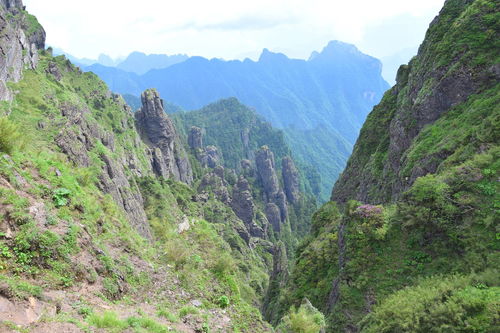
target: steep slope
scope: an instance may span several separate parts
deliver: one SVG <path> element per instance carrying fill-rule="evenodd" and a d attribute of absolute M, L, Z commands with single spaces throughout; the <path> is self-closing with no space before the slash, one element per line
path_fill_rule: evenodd
<path fill-rule="evenodd" d="M 320 52 L 314 52 L 308 61 L 287 58 L 284 54 L 273 53 L 266 49 L 262 53 L 258 61 L 226 61 L 218 59 L 209 60 L 201 57 L 193 57 L 181 63 L 159 70 L 153 70 L 139 77 L 134 77 L 125 72 L 117 73 L 115 69 L 94 66 L 89 68 L 105 80 L 114 92 L 138 95 L 143 88 L 155 87 L 167 101 L 174 103 L 190 111 L 223 98 L 236 97 L 244 104 L 253 108 L 275 127 L 289 131 L 294 140 L 290 146 L 297 158 L 306 161 L 324 175 L 320 197 L 327 201 L 333 183 L 344 166 L 362 123 L 370 110 L 380 99 L 388 86 L 381 76 L 381 62 L 360 52 L 353 45 L 332 41 Z M 321 148 L 310 145 L 308 139 L 321 143 Z M 324 149 L 333 153 L 323 154 Z"/>
<path fill-rule="evenodd" d="M 0 101 L 8 100 L 12 99 L 12 94 L 6 86 L 7 81 L 17 82 L 21 79 L 24 68 L 27 67 L 32 68 L 36 67 L 38 60 L 37 50 L 43 48 L 45 40 L 45 32 L 36 19 L 25 11 L 20 0 L 1 0 L 0 5 L 0 52 L 3 54 L 0 58 Z"/>
<path fill-rule="evenodd" d="M 485 147 L 497 141 L 498 137 L 487 135 L 488 131 L 494 131 L 494 115 L 489 110 L 494 106 L 497 89 L 496 85 L 500 78 L 498 29 L 497 15 L 495 11 L 498 7 L 490 3 L 478 1 L 464 11 L 462 3 L 450 2 L 431 25 L 417 56 L 406 66 L 402 66 L 398 72 L 397 83 L 368 117 L 345 171 L 338 181 L 333 191 L 332 200 L 343 202 L 350 198 L 372 203 L 386 202 L 395 199 L 412 185 L 417 178 L 449 166 L 452 160 L 454 164 L 464 161 L 481 146 Z M 484 96 L 490 96 L 488 105 L 477 105 L 485 102 Z M 466 115 L 464 110 L 472 110 Z M 439 124 L 432 126 L 439 119 Z"/>
<path fill-rule="evenodd" d="M 191 150 L 185 148 L 156 91 L 150 90 L 143 93 L 141 110 L 133 114 L 120 96 L 113 94 L 93 73 L 83 73 L 63 57 L 52 57 L 50 50 L 43 50 L 43 37 L 36 46 L 37 64 L 25 68 L 19 81 L 2 82 L 9 90 L 13 100 L 0 103 L 0 302 L 0 330 L 8 332 L 27 330 L 35 332 L 119 331 L 134 330 L 149 332 L 201 332 L 214 331 L 267 332 L 272 330 L 261 318 L 258 309 L 267 287 L 275 239 L 282 238 L 292 247 L 295 207 L 301 207 L 297 196 L 297 179 L 282 180 L 274 168 L 264 168 L 287 186 L 277 184 L 271 195 L 261 197 L 258 168 L 252 168 L 254 175 L 237 174 L 220 166 L 202 167 Z M 15 36 L 26 34 L 27 27 L 14 25 L 21 16 L 4 15 Z M 23 10 L 22 3 L 1 1 L 0 13 Z M 285 177 L 297 178 L 297 173 L 292 161 L 287 159 Z M 21 47 L 8 54 L 7 64 L 24 54 Z M 252 215 L 241 214 L 239 203 L 250 204 Z M 265 213 L 266 204 L 278 206 L 279 215 Z M 272 159 L 272 152 L 263 147 L 267 161 Z M 268 220 L 277 216 L 274 226 Z"/>
<path fill-rule="evenodd" d="M 254 219 L 248 217 L 263 215 L 273 227 L 277 238 L 283 239 L 290 251 L 295 245 L 296 241 L 309 230 L 309 218 L 316 206 L 312 191 L 314 176 L 311 171 L 303 169 L 301 164 L 295 165 L 295 161 L 290 157 L 291 151 L 284 139 L 283 132 L 274 128 L 254 112 L 234 98 L 216 102 L 196 111 L 180 112 L 171 115 L 192 151 L 202 166 L 212 168 L 223 166 L 228 174 L 226 187 L 234 193 L 231 204 L 236 214 L 249 223 Z M 264 233 L 271 228 L 264 223 Z"/>
<path fill-rule="evenodd" d="M 499 247 L 498 232 L 499 172 L 499 121 L 500 117 L 499 56 L 499 3 L 491 0 L 447 0 L 440 14 L 431 24 L 418 54 L 408 65 L 400 68 L 396 86 L 389 91 L 368 117 L 345 170 L 333 190 L 332 201 L 323 206 L 313 217 L 311 236 L 298 248 L 296 265 L 289 276 L 287 289 L 273 298 L 281 300 L 277 309 L 283 316 L 291 305 L 298 305 L 305 296 L 327 316 L 328 332 L 410 332 L 471 331 L 492 332 L 498 329 L 500 284 L 498 277 Z"/>

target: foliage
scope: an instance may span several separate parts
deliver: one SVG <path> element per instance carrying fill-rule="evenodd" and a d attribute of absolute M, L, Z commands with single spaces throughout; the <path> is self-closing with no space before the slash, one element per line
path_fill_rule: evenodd
<path fill-rule="evenodd" d="M 55 190 L 54 193 L 53 197 L 54 203 L 57 208 L 67 205 L 69 201 L 68 198 L 68 197 L 71 193 L 71 191 L 65 188 L 59 188 Z"/>
<path fill-rule="evenodd" d="M 218 302 L 219 306 L 222 308 L 227 308 L 230 304 L 229 298 L 227 296 L 223 295 L 224 296 L 219 297 Z"/>
<path fill-rule="evenodd" d="M 292 307 L 287 315 L 283 317 L 276 329 L 278 333 L 318 333 L 325 328 L 325 320 L 323 314 L 311 305 L 306 299 L 298 309 Z"/>
<path fill-rule="evenodd" d="M 6 117 L 0 117 L 0 152 L 11 154 L 16 150 L 23 146 L 23 137 L 18 126 Z"/>
<path fill-rule="evenodd" d="M 500 316 L 498 310 L 500 306 L 500 288 L 497 281 L 493 283 L 497 286 L 488 286 L 481 277 L 471 276 L 456 276 L 438 276 L 425 279 L 415 286 L 403 289 L 384 299 L 380 305 L 376 306 L 373 312 L 363 319 L 361 332 L 375 332 L 379 333 L 390 332 L 442 332 L 446 331 L 453 332 L 493 332 L 497 329 Z M 489 272 L 494 275 L 498 278 L 498 272 Z"/>

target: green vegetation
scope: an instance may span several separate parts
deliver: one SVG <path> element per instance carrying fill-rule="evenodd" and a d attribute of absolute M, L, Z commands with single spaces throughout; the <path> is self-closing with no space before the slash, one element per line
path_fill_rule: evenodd
<path fill-rule="evenodd" d="M 306 297 L 325 315 L 329 331 L 341 331 L 351 327 L 363 332 L 494 332 L 498 326 L 498 266 L 500 262 L 498 230 L 499 213 L 500 137 L 500 85 L 489 73 L 498 60 L 498 41 L 492 39 L 493 31 L 498 31 L 498 2 L 485 0 L 470 1 L 448 0 L 440 15 L 430 27 L 417 57 L 399 71 L 397 85 L 386 94 L 381 102 L 368 117 L 347 167 L 333 191 L 333 198 L 340 201 L 326 203 L 313 217 L 311 234 L 298 246 L 297 259 L 286 289 L 279 294 L 280 304 L 276 310 L 283 313 Z M 472 73 L 470 83 L 479 87 L 466 91 L 456 89 L 463 81 L 462 72 Z M 436 106 L 437 100 L 454 100 L 448 107 Z M 463 100 L 452 99 L 459 93 L 469 97 Z M 363 198 L 369 205 L 350 199 Z M 444 97 L 438 94 L 456 94 Z"/>
<path fill-rule="evenodd" d="M 373 313 L 364 318 L 361 324 L 362 332 L 372 332 L 376 333 L 393 332 L 441 332 L 445 331 L 456 332 L 493 332 L 497 330 L 500 317 L 498 310 L 500 306 L 500 290 L 498 278 L 498 271 L 489 271 L 488 275 L 491 280 L 487 281 L 481 276 L 474 275 L 466 277 L 459 276 L 441 277 L 436 277 L 425 279 L 418 285 L 401 290 L 388 297 L 374 309 Z M 488 283 L 495 285 L 490 287 Z"/>
<path fill-rule="evenodd" d="M 1 150 L 10 156 L 0 157 L 0 218 L 9 223 L 11 231 L 0 233 L 0 290 L 10 298 L 43 297 L 43 289 L 64 291 L 74 286 L 93 285 L 94 295 L 116 310 L 116 302 L 130 308 L 140 307 L 141 302 L 165 303 L 164 295 L 173 295 L 168 309 L 160 309 L 155 315 L 121 318 L 115 310 L 101 315 L 87 305 L 74 307 L 74 312 L 50 319 L 118 331 L 129 329 L 144 332 L 165 332 L 166 328 L 155 317 L 174 323 L 179 320 L 174 313 L 184 312 L 180 289 L 203 301 L 198 316 L 211 325 L 214 311 L 222 311 L 221 307 L 230 308 L 231 326 L 242 331 L 267 331 L 268 327 L 254 308 L 267 284 L 270 255 L 260 246 L 252 251 L 236 231 L 233 224 L 241 223 L 229 207 L 213 199 L 206 203 L 194 202 L 195 190 L 187 185 L 153 177 L 146 147 L 139 140 L 131 113 L 125 112 L 123 100 L 117 96 L 109 98 L 106 86 L 91 73 L 82 73 L 62 57 L 53 57 L 41 51 L 38 69 L 26 71 L 22 80 L 10 87 L 19 92 L 11 104 L 0 104 L 1 108 L 8 107 L 11 111 L 8 117 L 1 118 L 2 137 L 6 141 Z M 154 242 L 147 241 L 138 234 L 112 195 L 103 193 L 101 186 L 102 171 L 106 171 L 103 154 L 116 163 L 133 157 L 134 167 L 124 169 L 130 185 L 131 196 L 141 192 L 145 202 L 145 209 L 155 238 Z M 55 143 L 65 131 L 78 137 L 81 129 L 62 114 L 76 112 L 98 133 L 79 149 L 88 154 L 88 165 L 82 165 L 70 160 Z M 191 228 L 182 234 L 177 233 L 177 226 L 184 216 L 191 222 Z M 19 132 L 26 143 L 22 149 L 11 139 L 20 137 Z M 46 69 L 50 66 L 62 75 L 58 80 Z M 161 279 L 160 291 L 150 287 Z M 92 295 L 82 294 L 82 305 Z M 212 211 L 221 211 L 221 215 L 205 214 Z M 105 140 L 112 136 L 112 146 Z M 108 133 L 100 139 L 101 133 Z"/>
<path fill-rule="evenodd" d="M 0 117 L 0 152 L 11 154 L 17 149 L 22 146 L 23 141 L 23 137 L 19 130 L 19 128 L 6 117 Z"/>
<path fill-rule="evenodd" d="M 297 310 L 293 306 L 287 315 L 282 318 L 281 323 L 276 327 L 277 332 L 282 333 L 317 333 L 325 328 L 325 320 L 323 315 L 309 303 L 306 299 Z"/>

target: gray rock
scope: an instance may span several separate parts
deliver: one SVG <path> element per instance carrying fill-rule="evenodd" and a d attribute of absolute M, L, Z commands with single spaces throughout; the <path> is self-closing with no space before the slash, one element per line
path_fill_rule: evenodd
<path fill-rule="evenodd" d="M 263 188 L 266 196 L 266 201 L 271 201 L 275 197 L 279 190 L 279 184 L 278 179 L 276 175 L 275 168 L 274 154 L 267 146 L 263 146 L 257 151 L 255 161 L 256 159 L 256 165 L 258 176 L 262 183 Z"/>
<path fill-rule="evenodd" d="M 214 168 L 220 164 L 221 160 L 221 158 L 218 150 L 217 147 L 213 146 L 208 146 L 204 148 L 204 149 L 201 153 L 198 158 L 201 163 L 203 167 Z"/>
<path fill-rule="evenodd" d="M 282 174 L 284 186 L 285 193 L 287 198 L 289 202 L 293 203 L 297 203 L 299 199 L 300 195 L 299 178 L 299 174 L 297 169 L 293 161 L 290 157 L 284 157 L 282 160 Z"/>
<path fill-rule="evenodd" d="M 193 125 L 190 129 L 188 137 L 188 143 L 191 148 L 196 149 L 201 149 L 203 146 L 202 129 L 198 127 L 194 126 Z"/>
<path fill-rule="evenodd" d="M 61 150 L 72 162 L 81 167 L 87 167 L 91 165 L 91 161 L 89 157 L 89 152 L 95 147 L 97 140 L 104 142 L 115 142 L 114 134 L 110 132 L 106 132 L 99 124 L 90 121 L 85 115 L 90 110 L 65 103 L 60 106 L 62 116 L 66 119 L 66 124 L 55 138 L 55 142 Z M 104 165 L 101 173 L 99 176 L 99 188 L 105 193 L 109 193 L 118 206 L 123 209 L 131 225 L 143 236 L 147 238 L 152 238 L 143 205 L 143 199 L 139 189 L 134 181 L 127 178 L 125 170 L 124 164 L 103 153 L 100 158 Z"/>
<path fill-rule="evenodd" d="M 288 209 L 287 204 L 286 197 L 283 191 L 280 190 L 275 196 L 273 202 L 275 202 L 278 207 L 279 207 L 281 216 L 281 221 L 283 222 L 287 219 L 288 215 Z"/>
<path fill-rule="evenodd" d="M 0 100 L 11 100 L 13 96 L 11 91 L 7 88 L 7 81 L 18 82 L 22 77 L 23 69 L 28 68 L 35 69 L 39 61 L 38 50 L 44 49 L 45 45 L 45 31 L 40 27 L 34 31 L 28 31 L 25 27 L 29 26 L 26 15 L 23 11 L 23 5 L 21 0 L 1 0 L 0 5 Z"/>
<path fill-rule="evenodd" d="M 145 90 L 141 97 L 142 103 L 142 108 L 135 114 L 137 126 L 143 140 L 152 150 L 152 164 L 154 172 L 158 175 L 167 178 L 173 177 L 175 180 L 190 184 L 193 180 L 192 169 L 187 154 L 182 145 L 171 120 L 164 111 L 163 102 L 155 89 Z"/>
<path fill-rule="evenodd" d="M 281 231 L 281 215 L 279 207 L 276 204 L 272 203 L 268 203 L 265 208 L 265 213 L 266 217 L 269 222 L 273 227 L 274 231 L 279 232 Z"/>
<path fill-rule="evenodd" d="M 255 207 L 250 189 L 249 183 L 244 177 L 240 177 L 237 183 L 233 189 L 233 192 L 231 206 L 235 214 L 247 225 L 251 225 L 254 218 L 254 211 Z"/>
<path fill-rule="evenodd" d="M 199 193 L 205 192 L 209 192 L 213 193 L 216 198 L 222 202 L 229 205 L 231 204 L 231 198 L 229 192 L 227 188 L 227 184 L 224 179 L 224 170 L 222 167 L 218 167 L 212 172 L 210 172 L 204 175 L 202 179 L 198 188 Z"/>

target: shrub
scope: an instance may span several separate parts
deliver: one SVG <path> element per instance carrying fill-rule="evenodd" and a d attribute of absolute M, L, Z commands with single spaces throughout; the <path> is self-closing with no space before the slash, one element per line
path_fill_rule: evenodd
<path fill-rule="evenodd" d="M 277 328 L 277 332 L 282 333 L 319 333 L 326 325 L 324 316 L 321 312 L 314 308 L 308 300 L 305 298 L 298 310 L 294 306 L 290 310 L 289 314 L 282 318 Z"/>
<path fill-rule="evenodd" d="M 21 134 L 19 129 L 17 125 L 11 122 L 8 118 L 4 117 L 0 117 L 0 152 L 11 154 L 17 149 L 21 148 L 24 144 L 23 136 Z"/>
<path fill-rule="evenodd" d="M 218 302 L 217 300 L 219 306 L 222 308 L 225 308 L 229 306 L 230 302 L 228 297 L 224 295 L 220 297 L 219 296 Z"/>
<path fill-rule="evenodd" d="M 120 331 L 126 328 L 129 325 L 124 321 L 120 320 L 115 312 L 108 311 L 103 313 L 102 315 L 94 314 L 90 315 L 87 320 L 89 324 L 97 328 L 104 329 L 110 329 Z"/>
<path fill-rule="evenodd" d="M 392 332 L 493 332 L 500 318 L 498 311 L 500 295 L 500 287 L 486 287 L 492 282 L 485 279 L 471 276 L 465 277 L 456 275 L 447 277 L 437 276 L 423 280 L 419 285 L 401 290 L 388 297 L 361 321 L 362 332 L 368 333 L 375 332 L 379 333 Z"/>
<path fill-rule="evenodd" d="M 183 318 L 190 314 L 198 314 L 199 312 L 199 310 L 193 306 L 183 306 L 179 311 L 179 317 Z"/>
<path fill-rule="evenodd" d="M 59 208 L 60 207 L 65 206 L 67 205 L 69 201 L 68 197 L 71 193 L 71 191 L 65 188 L 59 188 L 54 191 L 53 199 L 55 206 Z"/>

